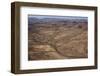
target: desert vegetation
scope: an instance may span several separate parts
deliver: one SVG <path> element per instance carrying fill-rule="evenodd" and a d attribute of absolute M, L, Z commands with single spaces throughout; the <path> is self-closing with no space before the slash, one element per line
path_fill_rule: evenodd
<path fill-rule="evenodd" d="M 88 29 L 87 24 L 88 26 L 87 18 L 81 17 L 64 17 L 56 16 L 58 17 L 52 16 L 36 16 L 32 15 L 34 16 L 29 16 L 28 19 L 28 59 L 31 60 L 43 60 L 62 59 L 66 59 L 83 58 L 87 58 L 88 52 L 87 45 L 88 47 L 87 42 L 88 38 L 86 37 L 88 37 L 87 32 Z"/>

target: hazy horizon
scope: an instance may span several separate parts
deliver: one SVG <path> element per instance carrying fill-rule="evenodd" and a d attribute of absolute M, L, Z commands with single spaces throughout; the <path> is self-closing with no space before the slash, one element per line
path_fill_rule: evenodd
<path fill-rule="evenodd" d="M 74 16 L 59 16 L 47 15 L 28 15 L 28 18 L 35 18 L 42 19 L 49 18 L 53 18 L 66 19 L 82 19 L 87 20 L 89 18 L 87 17 Z"/>

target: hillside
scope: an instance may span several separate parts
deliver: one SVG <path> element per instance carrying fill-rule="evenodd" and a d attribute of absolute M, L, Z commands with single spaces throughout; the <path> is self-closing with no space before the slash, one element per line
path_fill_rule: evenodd
<path fill-rule="evenodd" d="M 68 58 L 66 59 L 81 58 L 87 58 L 88 53 L 87 46 L 87 35 L 88 37 L 87 32 L 88 28 L 87 27 L 87 20 L 83 19 L 84 20 L 80 19 L 81 20 L 77 19 L 60 19 L 54 18 L 56 19 L 52 18 L 45 18 L 41 19 L 31 18 L 33 19 L 29 20 L 29 24 L 28 27 L 29 25 L 28 34 L 28 46 L 29 60 L 39 60 L 56 59 L 64 59 Z"/>

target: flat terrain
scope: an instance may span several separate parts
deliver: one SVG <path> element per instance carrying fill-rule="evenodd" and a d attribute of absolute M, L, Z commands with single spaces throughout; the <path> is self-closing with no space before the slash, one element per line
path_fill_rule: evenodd
<path fill-rule="evenodd" d="M 87 32 L 88 30 L 87 25 L 87 20 L 81 19 L 82 20 L 78 19 L 63 19 L 45 18 L 41 19 L 35 18 L 31 18 L 30 20 L 29 18 L 29 22 L 28 27 L 29 25 L 28 32 L 28 56 L 29 60 L 43 60 L 60 59 L 66 59 L 83 58 L 87 58 L 88 53 L 87 44 L 87 39 L 88 41 L 87 35 L 88 37 Z"/>

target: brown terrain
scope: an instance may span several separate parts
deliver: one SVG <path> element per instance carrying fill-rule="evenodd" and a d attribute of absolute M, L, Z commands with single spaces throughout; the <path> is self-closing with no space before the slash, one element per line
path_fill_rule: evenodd
<path fill-rule="evenodd" d="M 28 36 L 28 59 L 31 60 L 45 60 L 62 59 L 66 59 L 83 58 L 87 58 L 88 53 L 87 46 L 87 38 L 88 40 L 87 35 L 88 37 L 87 32 L 88 28 L 87 27 L 87 21 L 83 19 L 84 20 L 75 19 L 71 20 L 70 18 L 70 20 L 66 19 L 62 20 L 64 19 L 56 19 L 52 18 L 52 19 L 47 18 L 43 19 L 37 19 L 33 18 L 32 18 L 30 23 L 29 21 Z"/>

